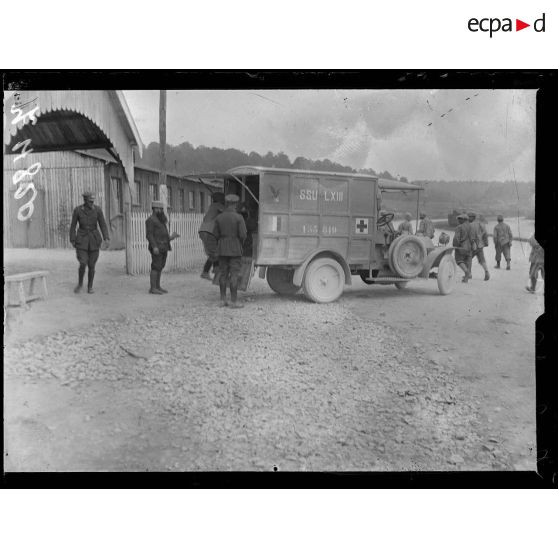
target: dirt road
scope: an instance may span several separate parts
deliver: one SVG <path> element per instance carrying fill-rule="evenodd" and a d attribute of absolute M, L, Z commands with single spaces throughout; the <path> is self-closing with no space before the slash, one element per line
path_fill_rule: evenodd
<path fill-rule="evenodd" d="M 338 302 L 327 306 L 308 303 L 301 295 L 284 299 L 273 294 L 262 280 L 256 279 L 242 311 L 217 308 L 218 290 L 193 273 L 165 275 L 164 280 L 171 293 L 162 297 L 146 295 L 147 278 L 123 276 L 123 253 L 102 253 L 95 295 L 72 295 L 75 267 L 72 253 L 47 251 L 7 251 L 7 272 L 40 267 L 52 270 L 49 300 L 34 303 L 29 311 L 9 311 L 5 356 L 5 469 L 14 471 L 165 470 L 531 470 L 535 468 L 534 359 L 534 320 L 542 310 L 542 293 L 526 293 L 527 261 L 516 243 L 512 271 L 494 270 L 492 281 L 484 282 L 477 266 L 472 281 L 444 297 L 437 294 L 435 281 L 409 283 L 407 290 L 366 285 L 357 277 Z"/>

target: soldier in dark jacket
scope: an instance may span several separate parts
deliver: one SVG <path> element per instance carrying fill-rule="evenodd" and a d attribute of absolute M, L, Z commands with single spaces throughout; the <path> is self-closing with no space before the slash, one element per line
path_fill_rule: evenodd
<path fill-rule="evenodd" d="M 225 196 L 226 208 L 215 220 L 214 234 L 217 239 L 217 249 L 219 257 L 219 278 L 221 305 L 227 307 L 226 292 L 227 278 L 230 282 L 231 301 L 230 308 L 242 308 L 243 304 L 237 303 L 237 290 L 241 265 L 242 247 L 247 235 L 247 229 L 243 218 L 236 210 L 239 197 L 233 194 Z"/>
<path fill-rule="evenodd" d="M 150 294 L 166 294 L 168 291 L 162 288 L 160 284 L 162 272 L 166 264 L 168 251 L 172 250 L 170 241 L 180 236 L 175 233 L 169 235 L 167 224 L 167 218 L 164 212 L 164 206 L 163 202 L 155 200 L 152 203 L 153 214 L 146 220 L 146 236 L 149 244 L 148 248 L 152 258 L 150 278 Z"/>
<path fill-rule="evenodd" d="M 78 294 L 83 286 L 83 281 L 86 267 L 88 267 L 88 294 L 94 294 L 93 285 L 95 270 L 95 266 L 99 256 L 99 252 L 103 239 L 107 244 L 110 239 L 105 219 L 102 210 L 99 206 L 94 205 L 94 201 L 95 195 L 91 192 L 86 192 L 83 194 L 84 204 L 75 208 L 73 212 L 70 228 L 70 242 L 74 246 L 79 264 L 78 275 L 78 284 L 73 291 Z M 76 233 L 76 227 L 79 223 L 79 227 Z"/>
<path fill-rule="evenodd" d="M 476 257 L 485 272 L 484 281 L 490 280 L 490 276 L 484 254 L 484 247 L 488 246 L 488 234 L 484 225 L 477 217 L 475 212 L 469 212 L 468 215 L 471 229 L 473 244 L 472 248 L 471 267 L 469 274 L 471 278 L 472 264 L 472 260 Z"/>
<path fill-rule="evenodd" d="M 199 230 L 199 235 L 204 247 L 207 259 L 202 271 L 201 277 L 205 279 L 210 279 L 209 271 L 213 267 L 214 273 L 218 265 L 217 242 L 214 233 L 215 218 L 224 210 L 224 194 L 221 192 L 215 192 L 212 196 L 212 203 L 209 207 L 205 215 Z"/>
<path fill-rule="evenodd" d="M 506 270 L 511 270 L 511 259 L 510 250 L 512 245 L 513 235 L 511 229 L 507 223 L 505 223 L 502 215 L 498 215 L 497 218 L 498 224 L 494 227 L 493 236 L 496 254 L 495 258 L 496 260 L 496 264 L 495 268 L 500 268 L 501 255 L 503 254 L 507 264 Z"/>
<path fill-rule="evenodd" d="M 467 283 L 469 278 L 469 273 L 472 254 L 472 239 L 471 228 L 467 214 L 460 214 L 457 218 L 459 223 L 455 231 L 453 241 L 453 245 L 455 248 L 455 259 L 457 264 L 465 273 L 462 282 Z"/>

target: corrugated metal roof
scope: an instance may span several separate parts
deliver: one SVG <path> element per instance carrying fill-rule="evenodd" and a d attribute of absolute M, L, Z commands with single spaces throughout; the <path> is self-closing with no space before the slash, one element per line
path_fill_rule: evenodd
<path fill-rule="evenodd" d="M 16 91 L 12 96 L 5 100 L 4 111 L 5 124 L 4 131 L 4 143 L 7 151 L 13 150 L 16 144 L 30 139 L 30 148 L 37 152 L 68 150 L 83 150 L 105 148 L 110 148 L 120 160 L 129 175 L 133 177 L 133 148 L 141 155 L 143 147 L 138 131 L 122 93 L 118 91 L 96 90 L 87 91 L 83 90 L 28 91 Z M 21 116 L 32 110 L 35 122 Z"/>

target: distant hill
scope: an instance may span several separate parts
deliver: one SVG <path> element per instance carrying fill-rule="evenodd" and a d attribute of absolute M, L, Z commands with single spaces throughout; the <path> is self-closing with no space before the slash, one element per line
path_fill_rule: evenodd
<path fill-rule="evenodd" d="M 432 217 L 444 217 L 455 208 L 471 209 L 487 215 L 494 215 L 498 213 L 514 213 L 529 214 L 532 210 L 532 198 L 536 188 L 533 182 L 462 181 L 444 181 L 423 179 L 412 182 L 426 186 L 420 207 L 426 209 Z M 254 152 L 246 153 L 235 148 L 225 149 L 202 146 L 194 147 L 188 141 L 176 146 L 167 145 L 166 157 L 167 171 L 178 174 L 186 174 L 208 172 L 223 172 L 231 168 L 244 165 L 324 171 L 373 174 L 384 178 L 396 179 L 388 170 L 377 173 L 373 168 L 357 169 L 327 160 L 313 160 L 298 156 L 293 162 L 285 153 L 280 152 L 276 154 L 270 151 L 264 155 Z M 159 165 L 159 144 L 153 141 L 145 148 L 141 162 L 156 169 Z M 403 206 L 409 206 L 406 210 L 411 210 L 414 202 L 410 201 Z M 399 177 L 399 181 L 406 182 L 410 181 L 405 177 Z"/>

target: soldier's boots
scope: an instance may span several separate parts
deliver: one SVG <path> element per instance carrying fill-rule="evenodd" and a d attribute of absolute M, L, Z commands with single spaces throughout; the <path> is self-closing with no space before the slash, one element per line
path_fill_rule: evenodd
<path fill-rule="evenodd" d="M 495 266 L 495 269 L 500 269 L 500 262 L 497 262 Z"/>
<path fill-rule="evenodd" d="M 162 272 L 157 272 L 156 289 L 160 291 L 162 292 L 160 293 L 167 294 L 168 292 L 169 291 L 161 287 L 160 283 L 161 279 L 161 276 Z"/>
<path fill-rule="evenodd" d="M 490 279 L 490 275 L 488 271 L 486 269 L 485 271 L 485 275 L 484 280 L 487 281 Z"/>
<path fill-rule="evenodd" d="M 95 270 L 93 269 L 89 269 L 88 272 L 88 288 L 87 290 L 88 294 L 94 294 L 93 285 L 94 278 L 95 274 Z"/>
<path fill-rule="evenodd" d="M 83 287 L 83 281 L 85 273 L 86 267 L 85 265 L 80 265 L 78 269 L 78 284 L 74 289 L 74 293 L 80 293 Z"/>
<path fill-rule="evenodd" d="M 149 293 L 152 294 L 156 294 L 161 295 L 164 293 L 158 289 L 157 288 L 157 280 L 158 272 L 153 270 L 151 270 L 150 275 L 150 288 Z"/>
<path fill-rule="evenodd" d="M 211 278 L 209 272 L 201 272 L 203 273 L 199 276 L 203 279 L 206 279 L 211 280 Z"/>
<path fill-rule="evenodd" d="M 510 262 L 508 262 L 507 265 L 506 270 L 511 270 Z"/>

